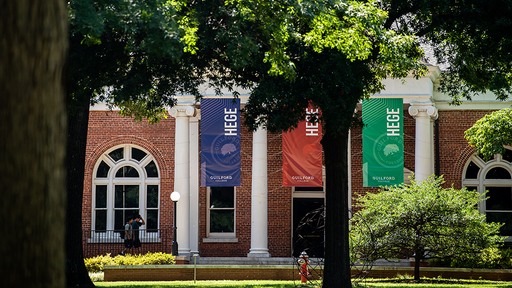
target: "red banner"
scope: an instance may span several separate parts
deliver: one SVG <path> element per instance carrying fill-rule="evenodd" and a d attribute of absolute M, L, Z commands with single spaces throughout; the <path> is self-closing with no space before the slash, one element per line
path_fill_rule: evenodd
<path fill-rule="evenodd" d="M 322 137 L 322 130 L 319 121 L 313 124 L 308 121 L 312 114 L 319 114 L 319 110 L 310 106 L 306 111 L 306 117 L 305 121 L 300 122 L 297 128 L 291 131 L 283 133 L 282 139 L 283 155 L 283 186 L 288 187 L 292 186 L 307 187 L 322 187 L 322 147 L 320 141 Z"/>

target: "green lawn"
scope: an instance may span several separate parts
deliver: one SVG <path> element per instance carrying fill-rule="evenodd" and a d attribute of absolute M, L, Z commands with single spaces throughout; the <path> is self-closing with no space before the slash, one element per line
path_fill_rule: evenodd
<path fill-rule="evenodd" d="M 223 280 L 225 281 L 197 281 L 195 284 L 194 281 L 172 281 L 150 282 L 95 282 L 96 287 L 107 287 L 148 288 L 163 288 L 186 287 L 212 287 L 235 288 L 294 288 L 296 284 L 301 284 L 293 281 L 234 281 Z"/>
<path fill-rule="evenodd" d="M 95 282 L 96 287 L 111 287 L 146 288 L 163 288 L 186 287 L 212 287 L 235 288 L 287 288 L 302 287 L 298 281 L 214 281 L 197 281 L 195 284 L 194 281 L 165 281 L 160 282 Z M 473 282 L 467 282 L 467 284 L 410 284 L 388 283 L 369 281 L 365 281 L 356 286 L 360 288 L 402 288 L 406 287 L 421 288 L 512 288 L 512 282 L 485 281 Z"/>

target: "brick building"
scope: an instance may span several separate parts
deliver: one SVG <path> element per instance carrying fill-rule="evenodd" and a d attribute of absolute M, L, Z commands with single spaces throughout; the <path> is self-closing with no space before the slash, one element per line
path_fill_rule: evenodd
<path fill-rule="evenodd" d="M 201 106 L 191 97 L 178 97 L 178 105 L 169 109 L 170 116 L 157 124 L 139 123 L 121 116 L 101 105 L 91 106 L 86 159 L 83 210 L 84 247 L 98 245 L 100 241 L 122 245 L 119 237 L 105 235 L 105 231 L 122 229 L 126 215 L 139 212 L 147 222 L 142 237 L 143 246 L 150 247 L 151 242 L 159 242 L 170 254 L 174 210 L 170 195 L 174 190 L 181 193 L 177 211 L 179 254 L 186 257 L 197 254 L 203 257 L 290 257 L 297 239 L 294 233 L 301 217 L 324 204 L 324 189 L 282 187 L 282 135 L 268 133 L 264 130 L 250 132 L 243 126 L 241 133 L 241 186 L 220 189 L 200 187 L 200 132 Z M 420 79 L 406 79 L 405 85 L 399 80 L 385 79 L 386 90 L 372 97 L 403 98 L 404 168 L 405 180 L 412 171 L 420 181 L 433 173 L 444 175 L 446 182 L 460 188 L 464 186 L 481 191 L 489 190 L 491 197 L 478 208 L 492 220 L 508 223 L 502 230 L 504 235 L 512 235 L 512 152 L 497 156 L 491 161 L 485 162 L 475 154 L 464 138 L 464 132 L 479 119 L 495 110 L 511 106 L 509 102 L 496 102 L 493 95 L 483 95 L 459 106 L 449 106 L 450 98 L 435 91 L 440 71 L 437 67 L 429 67 L 430 74 Z M 349 188 L 352 196 L 349 203 L 355 203 L 358 194 L 379 189 L 363 187 L 362 152 L 362 129 L 358 128 L 350 132 L 350 158 Z M 218 214 L 231 220 L 232 225 L 225 231 L 212 228 Z M 312 242 L 321 241 L 322 235 L 315 231 L 306 231 Z M 220 209 L 212 205 L 215 197 L 229 203 Z M 242 91 L 241 96 L 242 107 L 249 97 L 249 93 Z M 321 256 L 324 250 L 318 249 L 315 253 Z M 205 97 L 215 97 L 206 90 Z"/>

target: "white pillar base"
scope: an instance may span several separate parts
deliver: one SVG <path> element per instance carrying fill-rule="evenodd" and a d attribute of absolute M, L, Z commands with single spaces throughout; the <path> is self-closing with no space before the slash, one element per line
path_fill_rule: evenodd
<path fill-rule="evenodd" d="M 270 252 L 269 254 L 268 249 L 264 248 L 251 248 L 249 253 L 248 253 L 247 257 L 252 258 L 267 258 L 271 257 Z"/>

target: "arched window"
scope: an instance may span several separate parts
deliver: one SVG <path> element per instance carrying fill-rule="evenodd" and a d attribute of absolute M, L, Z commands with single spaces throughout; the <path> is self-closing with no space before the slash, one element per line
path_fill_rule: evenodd
<path fill-rule="evenodd" d="M 160 173 L 155 160 L 151 154 L 136 146 L 127 144 L 114 147 L 104 153 L 97 162 L 93 171 L 92 222 L 92 229 L 99 233 L 109 230 L 123 231 L 127 217 L 140 214 L 145 219 L 147 232 L 156 232 L 159 227 L 159 202 Z"/>
<path fill-rule="evenodd" d="M 508 149 L 503 155 L 497 155 L 489 161 L 485 161 L 476 154 L 470 157 L 465 167 L 463 174 L 463 185 L 470 190 L 476 190 L 481 192 L 486 191 L 488 199 L 484 200 L 479 206 L 480 212 L 485 214 L 487 221 L 505 223 L 500 232 L 501 236 L 512 236 L 512 151 Z M 506 241 L 512 241 L 509 237 Z"/>

